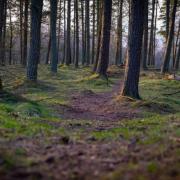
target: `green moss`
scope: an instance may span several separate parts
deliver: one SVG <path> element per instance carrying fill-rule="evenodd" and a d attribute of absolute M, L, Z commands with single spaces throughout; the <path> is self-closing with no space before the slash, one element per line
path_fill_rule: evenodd
<path fill-rule="evenodd" d="M 141 144 L 153 144 L 167 140 L 169 137 L 169 132 L 173 129 L 175 134 L 178 135 L 179 129 L 179 128 L 174 125 L 173 126 L 173 121 L 178 120 L 180 116 L 180 115 L 176 114 L 178 115 L 172 115 L 166 116 L 156 115 L 142 119 L 137 119 L 128 121 L 126 120 L 122 121 L 117 128 L 113 128 L 109 130 L 92 132 L 93 136 L 100 140 L 109 139 L 118 139 L 122 137 L 127 140 L 131 140 L 129 139 L 134 138 L 138 139 L 138 143 Z"/>
<path fill-rule="evenodd" d="M 151 162 L 147 165 L 147 169 L 149 173 L 156 173 L 158 170 L 158 166 L 156 162 Z"/>

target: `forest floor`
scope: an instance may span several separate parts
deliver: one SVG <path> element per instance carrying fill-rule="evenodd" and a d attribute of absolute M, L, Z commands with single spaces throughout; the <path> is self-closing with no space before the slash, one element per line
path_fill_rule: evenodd
<path fill-rule="evenodd" d="M 122 179 L 135 180 L 151 179 L 162 180 L 176 180 L 180 179 L 180 95 L 179 91 L 180 87 L 180 81 L 163 79 L 159 73 L 151 71 L 141 73 L 140 84 L 140 92 L 142 99 L 138 101 L 131 99 L 126 99 L 119 96 L 120 89 L 123 81 L 123 70 L 113 66 L 109 70 L 109 82 L 100 78 L 96 75 L 92 75 L 90 68 L 80 68 L 77 70 L 72 67 L 61 67 L 57 75 L 53 77 L 49 72 L 49 67 L 43 66 L 39 68 L 39 80 L 37 84 L 30 84 L 25 81 L 25 71 L 19 66 L 12 66 L 1 69 L 5 87 L 4 91 L 0 96 L 0 180 L 29 179 L 86 180 L 98 179 L 103 180 L 118 180 Z"/>

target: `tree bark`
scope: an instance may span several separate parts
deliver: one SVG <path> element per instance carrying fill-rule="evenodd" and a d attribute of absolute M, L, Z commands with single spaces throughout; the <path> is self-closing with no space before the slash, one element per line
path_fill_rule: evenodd
<path fill-rule="evenodd" d="M 94 64 L 95 52 L 95 12 L 96 14 L 95 9 L 96 7 L 95 0 L 93 0 L 93 10 L 92 14 L 93 12 L 93 17 L 92 22 L 93 20 L 92 34 L 92 55 L 91 64 Z"/>
<path fill-rule="evenodd" d="M 23 57 L 23 66 L 25 66 L 26 68 L 27 62 L 27 50 L 28 36 L 28 14 L 29 4 L 29 0 L 25 0 L 25 4 L 24 19 L 24 42 Z"/>
<path fill-rule="evenodd" d="M 103 0 L 103 18 L 102 35 L 102 41 L 100 55 L 100 61 L 99 61 L 97 73 L 101 75 L 102 76 L 107 77 L 107 71 L 109 63 L 109 55 L 110 37 L 111 28 L 112 4 L 112 0 Z"/>
<path fill-rule="evenodd" d="M 27 80 L 32 81 L 37 81 L 37 73 L 38 65 L 40 57 L 40 40 L 41 24 L 42 14 L 43 0 L 31 0 L 31 30 L 30 37 L 31 35 L 30 44 L 29 55 L 28 59 L 27 74 Z"/>
<path fill-rule="evenodd" d="M 171 52 L 173 39 L 174 33 L 175 20 L 177 7 L 177 2 L 179 1 L 175 0 L 174 1 L 173 9 L 171 17 L 171 22 L 169 34 L 168 38 L 167 45 L 164 58 L 163 65 L 161 71 L 162 75 L 163 74 L 169 71 L 169 67 Z"/>
<path fill-rule="evenodd" d="M 96 72 L 98 65 L 100 54 L 101 37 L 102 31 L 102 0 L 101 1 L 97 1 L 97 46 L 95 62 L 93 68 L 93 72 Z"/>
<path fill-rule="evenodd" d="M 154 31 L 154 21 L 155 7 L 155 0 L 152 0 L 152 11 L 151 24 L 150 35 L 149 44 L 148 59 L 148 64 L 149 66 L 152 65 L 153 57 L 153 43 L 154 37 L 153 39 Z"/>
<path fill-rule="evenodd" d="M 86 55 L 85 62 L 86 60 L 86 65 L 89 65 L 90 63 L 90 24 L 89 9 L 89 1 L 85 1 L 85 26 L 86 32 L 85 30 L 86 34 Z"/>
<path fill-rule="evenodd" d="M 76 47 L 75 52 L 75 67 L 77 68 L 79 65 L 79 17 L 78 6 L 78 2 L 80 1 L 76 0 L 75 1 L 75 20 L 76 24 L 75 22 L 76 26 L 76 32 L 75 30 L 76 36 L 76 40 L 75 49 Z"/>
<path fill-rule="evenodd" d="M 138 84 L 139 84 L 140 63 L 141 55 L 142 44 L 143 32 L 144 11 L 144 5 L 145 1 L 143 0 L 130 0 L 131 4 L 130 11 L 130 27 L 129 31 L 128 50 L 128 56 L 126 66 L 124 83 L 121 94 L 123 96 L 128 96 L 133 98 L 140 99 L 139 92 Z"/>
<path fill-rule="evenodd" d="M 166 42 L 167 42 L 169 34 L 170 20 L 170 0 L 166 0 Z"/>
<path fill-rule="evenodd" d="M 51 44 L 51 72 L 53 73 L 57 73 L 58 56 L 57 46 L 56 35 L 56 30 L 57 14 L 57 0 L 50 0 L 51 10 L 50 17 L 51 15 L 50 22 L 51 22 L 50 24 Z"/>
<path fill-rule="evenodd" d="M 67 29 L 66 44 L 66 65 L 69 66 L 71 62 L 71 39 L 70 41 L 71 37 L 71 0 L 68 1 L 67 16 Z"/>
<path fill-rule="evenodd" d="M 180 62 L 179 64 L 180 60 L 180 40 L 179 42 L 179 46 L 176 58 L 175 65 L 175 70 L 178 70 L 179 68 L 179 66 Z"/>
<path fill-rule="evenodd" d="M 119 10 L 120 8 L 119 13 L 118 21 L 117 26 L 118 24 L 117 31 L 117 41 L 116 54 L 115 65 L 117 65 L 122 64 L 123 60 L 122 59 L 122 23 L 123 7 L 123 0 L 119 0 Z"/>
<path fill-rule="evenodd" d="M 147 70 L 147 62 L 148 46 L 148 34 L 149 36 L 148 29 L 148 14 L 149 0 L 145 0 L 144 5 L 144 26 L 143 41 L 143 48 L 142 53 L 143 51 L 142 60 L 142 68 L 143 70 Z"/>
<path fill-rule="evenodd" d="M 81 16 L 82 30 L 82 65 L 86 64 L 85 63 L 86 54 L 86 50 L 85 43 L 86 45 L 85 40 L 85 33 L 84 18 L 84 2 L 85 1 L 81 0 Z"/>

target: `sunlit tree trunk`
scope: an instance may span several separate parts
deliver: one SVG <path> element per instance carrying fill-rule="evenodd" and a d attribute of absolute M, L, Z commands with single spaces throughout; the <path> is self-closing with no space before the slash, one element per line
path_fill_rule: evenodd
<path fill-rule="evenodd" d="M 101 75 L 102 76 L 107 77 L 107 71 L 109 63 L 109 55 L 110 37 L 111 28 L 112 4 L 112 0 L 103 0 L 103 18 L 102 35 L 100 55 L 100 58 L 98 66 L 97 73 Z"/>

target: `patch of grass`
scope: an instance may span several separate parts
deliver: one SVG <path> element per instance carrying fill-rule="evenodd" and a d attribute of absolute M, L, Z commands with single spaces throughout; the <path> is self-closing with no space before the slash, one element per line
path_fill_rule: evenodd
<path fill-rule="evenodd" d="M 19 116 L 24 117 L 29 117 L 27 118 L 34 117 L 45 117 L 49 116 L 49 114 L 48 110 L 44 107 L 39 105 L 40 104 L 34 103 L 20 103 L 19 105 L 18 103 L 14 110 L 14 113 L 17 113 Z"/>
<path fill-rule="evenodd" d="M 146 77 L 142 77 L 140 83 L 140 93 L 143 99 L 144 100 L 148 102 L 154 103 L 155 105 L 159 105 L 160 107 L 165 106 L 166 106 L 168 110 L 176 110 L 177 112 L 179 111 L 180 103 L 180 93 L 175 94 L 173 93 L 179 91 L 180 87 L 180 83 L 179 81 L 171 80 L 166 80 L 158 78 L 149 78 L 148 76 Z M 158 76 L 158 72 L 156 75 Z M 169 94 L 171 95 L 166 95 Z M 172 112 L 173 114 L 173 111 Z"/>
<path fill-rule="evenodd" d="M 114 139 L 116 140 L 122 137 L 127 140 L 132 140 L 130 139 L 135 138 L 137 139 L 139 144 L 152 144 L 160 142 L 168 141 L 170 136 L 170 134 L 174 136 L 177 136 L 179 131 L 179 127 L 178 127 L 172 123 L 178 121 L 180 117 L 180 113 L 175 115 L 170 115 L 166 116 L 156 115 L 142 119 L 130 120 L 129 121 L 125 120 L 121 122 L 117 128 L 113 128 L 109 130 L 101 131 L 96 131 L 92 132 L 92 135 L 96 138 L 100 140 L 110 139 Z"/>

